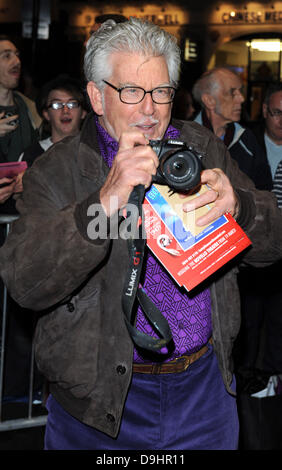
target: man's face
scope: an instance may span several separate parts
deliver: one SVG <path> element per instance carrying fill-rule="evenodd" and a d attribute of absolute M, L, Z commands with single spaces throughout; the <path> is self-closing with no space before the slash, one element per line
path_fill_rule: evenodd
<path fill-rule="evenodd" d="M 232 122 L 236 122 L 240 120 L 242 105 L 244 101 L 244 97 L 242 93 L 242 83 L 239 77 L 231 72 L 227 71 L 222 71 L 219 76 L 220 84 L 219 90 L 215 91 L 214 97 L 216 101 L 216 105 L 214 111 L 217 116 L 217 119 L 221 121 L 222 126 L 228 123 Z"/>
<path fill-rule="evenodd" d="M 263 106 L 263 114 L 265 119 L 266 131 L 270 138 L 278 145 L 282 145 L 282 90 L 271 95 L 268 107 L 265 103 Z"/>
<path fill-rule="evenodd" d="M 69 109 L 66 105 L 60 109 L 53 109 L 49 107 L 52 103 L 62 103 L 77 102 L 77 99 L 71 94 L 67 91 L 62 90 L 58 89 L 59 90 L 52 90 L 49 94 L 47 102 L 47 109 L 43 111 L 44 118 L 49 121 L 52 129 L 52 135 L 55 134 L 56 135 L 56 139 L 60 139 L 70 135 L 74 135 L 78 133 L 80 128 L 81 120 L 85 117 L 86 111 L 80 106 L 75 108 Z"/>
<path fill-rule="evenodd" d="M 157 104 L 153 102 L 150 93 L 146 94 L 143 100 L 137 104 L 126 104 L 120 101 L 119 93 L 106 84 L 103 94 L 99 93 L 98 100 L 90 97 L 93 108 L 99 116 L 100 123 L 108 132 L 112 137 L 119 141 L 122 132 L 131 130 L 132 129 L 141 131 L 148 139 L 161 139 L 164 135 L 170 120 L 172 104 Z M 146 91 L 163 86 L 170 86 L 169 77 L 166 61 L 164 57 L 145 57 L 137 54 L 115 53 L 110 58 L 112 66 L 112 75 L 106 80 L 119 89 L 124 86 L 142 87 Z"/>
<path fill-rule="evenodd" d="M 0 87 L 6 89 L 13 89 L 17 87 L 19 82 L 21 69 L 21 64 L 19 56 L 19 52 L 12 42 L 4 40 L 2 42 L 0 39 Z"/>

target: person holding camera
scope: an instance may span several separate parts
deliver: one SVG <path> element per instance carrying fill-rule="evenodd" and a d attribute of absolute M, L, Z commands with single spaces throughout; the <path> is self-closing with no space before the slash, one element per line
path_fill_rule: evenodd
<path fill-rule="evenodd" d="M 14 223 L 4 248 L 0 252 L 0 271 L 12 296 L 23 306 L 39 312 L 34 341 L 37 365 L 49 383 L 48 414 L 45 437 L 45 449 L 123 449 L 236 449 L 238 442 L 238 424 L 231 352 L 240 322 L 239 296 L 236 282 L 237 268 L 232 263 L 189 294 L 178 286 L 145 245 L 143 253 L 131 248 L 140 242 L 141 251 L 145 240 L 134 236 L 128 240 L 118 232 L 125 215 L 123 209 L 138 188 L 146 190 L 159 170 L 159 159 L 150 141 L 169 139 L 187 144 L 201 159 L 200 181 L 211 189 L 187 202 L 183 193 L 183 212 L 214 202 L 213 208 L 197 220 L 198 225 L 204 226 L 229 211 L 252 239 L 252 247 L 244 256 L 244 263 L 266 263 L 281 256 L 281 216 L 272 194 L 258 191 L 230 157 L 224 144 L 209 131 L 196 123 L 170 120 L 173 98 L 178 85 L 181 53 L 173 37 L 156 25 L 132 18 L 118 25 L 112 20 L 107 21 L 91 36 L 86 47 L 84 67 L 89 98 L 94 111 L 87 116 L 79 135 L 64 140 L 47 150 L 45 156 L 35 161 L 23 178 L 24 190 L 16 204 L 21 218 Z M 88 226 L 95 218 L 105 228 L 104 236 L 96 236 Z M 137 298 L 125 286 L 134 286 L 144 255 Z M 130 262 L 135 266 L 128 277 Z"/>
<path fill-rule="evenodd" d="M 19 92 L 14 89 L 18 87 L 21 71 L 21 63 L 19 51 L 13 41 L 7 36 L 0 35 L 0 40 L 0 163 L 17 161 L 22 152 L 29 146 L 38 139 L 38 134 L 37 130 L 41 124 L 41 119 L 37 113 L 34 102 Z M 11 179 L 7 178 L 0 178 L 0 213 L 15 213 L 14 203 L 10 200 L 12 195 L 22 191 L 21 177 Z"/>

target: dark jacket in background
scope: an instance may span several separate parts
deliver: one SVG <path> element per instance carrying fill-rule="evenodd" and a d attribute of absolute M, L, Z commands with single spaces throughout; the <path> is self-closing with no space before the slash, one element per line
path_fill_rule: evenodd
<path fill-rule="evenodd" d="M 270 168 L 267 160 L 265 147 L 261 146 L 254 133 L 248 128 L 243 127 L 238 123 L 232 123 L 227 128 L 229 132 L 232 125 L 232 133 L 230 132 L 230 138 L 226 145 L 232 158 L 238 163 L 240 169 L 252 179 L 257 189 L 266 190 L 272 190 L 272 180 Z M 194 120 L 203 126 L 206 122 L 205 118 L 202 111 Z"/>
<path fill-rule="evenodd" d="M 266 148 L 264 136 L 265 132 L 265 127 L 264 120 L 261 120 L 261 121 L 253 123 L 250 123 L 250 128 L 254 134 L 260 146 L 264 151 L 266 154 Z M 282 160 L 282 155 L 281 158 Z"/>

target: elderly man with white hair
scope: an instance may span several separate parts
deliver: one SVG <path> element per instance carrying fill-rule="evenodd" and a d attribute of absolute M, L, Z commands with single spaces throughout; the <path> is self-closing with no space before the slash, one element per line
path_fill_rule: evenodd
<path fill-rule="evenodd" d="M 258 143 L 252 131 L 248 128 L 243 126 L 240 122 L 242 115 L 242 106 L 245 100 L 243 92 L 243 85 L 241 77 L 228 68 L 219 67 L 205 72 L 195 83 L 192 91 L 195 100 L 201 105 L 202 109 L 199 114 L 195 117 L 195 121 L 209 129 L 224 142 L 228 149 L 231 156 L 238 164 L 240 169 L 250 177 L 258 189 L 269 190 L 272 188 L 271 174 L 265 153 Z"/>

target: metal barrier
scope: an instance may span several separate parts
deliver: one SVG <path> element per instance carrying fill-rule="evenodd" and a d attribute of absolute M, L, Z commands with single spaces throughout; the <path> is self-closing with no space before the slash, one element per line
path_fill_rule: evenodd
<path fill-rule="evenodd" d="M 0 431 L 6 431 L 37 426 L 45 426 L 47 419 L 47 414 L 38 416 L 34 416 L 33 384 L 34 382 L 34 345 L 32 340 L 31 349 L 30 371 L 29 382 L 28 404 L 25 416 L 14 419 L 3 419 L 3 401 L 4 379 L 5 356 L 6 338 L 7 319 L 8 311 L 8 291 L 4 283 L 3 290 L 2 322 L 0 360 Z M 16 215 L 0 215 L 0 225 L 5 225 L 4 230 L 5 230 L 4 239 L 7 237 L 10 230 L 10 225 L 19 217 Z"/>

